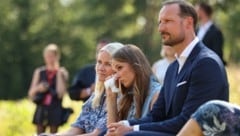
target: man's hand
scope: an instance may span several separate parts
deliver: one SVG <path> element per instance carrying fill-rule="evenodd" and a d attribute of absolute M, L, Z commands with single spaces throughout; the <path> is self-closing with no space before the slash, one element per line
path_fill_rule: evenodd
<path fill-rule="evenodd" d="M 108 126 L 108 131 L 106 135 L 107 136 L 121 136 L 125 134 L 130 131 L 133 131 L 133 127 L 129 126 L 126 126 L 121 123 L 113 123 Z"/>
<path fill-rule="evenodd" d="M 78 96 L 82 99 L 86 99 L 88 96 L 89 98 L 94 91 L 95 89 L 95 84 L 93 84 L 95 83 L 91 84 L 91 86 L 87 88 L 82 89 L 81 93 L 80 91 L 80 96 Z"/>

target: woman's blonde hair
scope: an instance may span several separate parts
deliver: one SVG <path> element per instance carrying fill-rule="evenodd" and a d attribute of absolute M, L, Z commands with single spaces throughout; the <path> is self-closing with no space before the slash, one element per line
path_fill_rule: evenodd
<path fill-rule="evenodd" d="M 49 44 L 45 47 L 43 51 L 43 55 L 47 53 L 48 52 L 53 52 L 56 56 L 58 59 L 59 61 L 60 59 L 60 51 L 57 45 L 57 44 L 52 43 L 50 44 Z"/>
<path fill-rule="evenodd" d="M 142 113 L 142 109 L 146 98 L 148 94 L 149 84 L 149 80 L 152 73 L 151 67 L 147 59 L 144 54 L 137 46 L 133 45 L 126 45 L 126 46 L 117 51 L 112 57 L 112 59 L 116 60 L 116 61 L 128 63 L 131 67 L 135 73 L 135 80 L 133 84 L 132 88 L 128 88 L 122 87 L 121 91 L 123 96 L 119 104 L 119 112 L 118 110 L 119 119 L 122 120 L 127 118 L 130 108 L 133 102 L 135 101 L 136 111 L 135 118 L 140 118 Z M 133 91 L 132 93 L 128 91 Z M 128 90 L 131 89 L 133 90 Z"/>
<path fill-rule="evenodd" d="M 96 79 L 95 88 L 93 101 L 92 103 L 92 107 L 96 108 L 97 107 L 100 105 L 101 97 L 103 95 L 104 91 L 104 82 L 98 80 L 98 76 Z M 112 42 L 114 43 L 110 43 L 106 45 L 103 48 L 102 47 L 98 53 L 100 53 L 104 51 L 106 52 L 112 57 L 113 54 L 121 48 L 125 46 L 124 45 L 118 42 Z"/>

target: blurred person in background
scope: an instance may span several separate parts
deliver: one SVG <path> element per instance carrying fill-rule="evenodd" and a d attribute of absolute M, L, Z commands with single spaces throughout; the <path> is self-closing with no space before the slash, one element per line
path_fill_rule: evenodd
<path fill-rule="evenodd" d="M 59 62 L 60 60 L 60 51 L 57 45 L 55 44 L 50 44 L 45 47 L 45 48 L 43 52 L 43 56 L 45 63 L 45 65 L 37 68 L 34 72 L 31 85 L 29 91 L 28 95 L 31 100 L 36 103 L 37 106 L 34 114 L 33 121 L 37 128 L 37 134 L 39 134 L 45 132 L 47 126 L 51 127 L 50 128 L 50 132 L 52 133 L 56 133 L 58 131 L 58 127 L 62 124 L 62 100 L 63 96 L 66 91 L 67 82 L 68 78 L 68 74 L 67 70 L 63 67 L 61 67 Z"/>
<path fill-rule="evenodd" d="M 156 76 L 161 85 L 163 85 L 166 72 L 169 65 L 176 59 L 174 50 L 173 49 L 173 48 L 169 46 L 163 45 L 160 54 L 162 58 L 162 59 L 159 60 L 153 64 L 152 68 L 153 72 Z"/>
<path fill-rule="evenodd" d="M 199 27 L 197 30 L 197 35 L 200 40 L 209 48 L 215 52 L 221 59 L 224 65 L 226 65 L 226 61 L 222 58 L 224 57 L 223 52 L 224 38 L 222 33 L 220 29 L 216 26 L 212 20 L 212 18 L 213 10 L 211 6 L 206 3 L 201 2 L 196 5 L 196 10 L 198 15 L 199 21 Z"/>

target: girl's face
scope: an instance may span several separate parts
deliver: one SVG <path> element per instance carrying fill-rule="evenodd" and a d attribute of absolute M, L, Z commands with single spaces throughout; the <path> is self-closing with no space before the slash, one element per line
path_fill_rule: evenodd
<path fill-rule="evenodd" d="M 111 66 L 111 56 L 106 51 L 102 51 L 98 53 L 97 58 L 96 71 L 99 82 L 100 81 L 104 82 L 107 77 L 113 74 L 113 70 Z"/>
<path fill-rule="evenodd" d="M 125 62 L 120 62 L 116 60 L 112 60 L 112 65 L 113 69 L 116 73 L 116 77 L 119 82 L 120 80 L 120 82 L 124 87 L 128 88 L 132 86 L 134 82 L 135 78 L 135 73 L 133 69 L 130 64 L 129 64 Z"/>
<path fill-rule="evenodd" d="M 46 65 L 51 65 L 55 64 L 58 60 L 58 59 L 55 53 L 51 51 L 46 51 L 44 54 L 44 58 Z"/>

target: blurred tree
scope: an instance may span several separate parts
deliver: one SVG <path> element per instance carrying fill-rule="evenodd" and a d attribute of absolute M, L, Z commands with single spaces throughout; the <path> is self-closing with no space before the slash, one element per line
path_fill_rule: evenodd
<path fill-rule="evenodd" d="M 3 48 L 0 53 L 0 62 L 1 66 L 0 74 L 2 75 L 0 78 L 0 98 L 5 99 L 15 99 L 27 96 L 27 91 L 31 81 L 33 70 L 38 66 L 43 65 L 42 50 L 48 43 L 57 43 L 62 50 L 62 64 L 72 71 L 76 70 L 77 66 L 90 61 L 94 53 L 90 56 L 90 52 L 94 46 L 87 46 L 86 42 L 86 38 L 81 38 L 81 27 L 75 21 L 80 19 L 74 15 L 74 10 L 69 7 L 69 9 L 61 5 L 59 1 L 38 0 L 34 1 L 26 0 L 12 0 L 10 1 L 3 1 L 0 6 L 3 11 L 0 15 L 4 18 L 0 20 L 1 28 L 0 32 L 1 36 L 0 42 Z"/>
<path fill-rule="evenodd" d="M 61 47 L 62 55 L 61 64 L 69 70 L 71 77 L 81 67 L 87 63 L 93 63 L 95 58 L 95 48 L 97 39 L 103 37 L 107 37 L 115 41 L 135 44 L 141 48 L 149 59 L 151 63 L 160 57 L 161 40 L 157 28 L 158 23 L 157 19 L 162 0 L 121 0 L 117 1 L 111 0 L 106 0 L 102 1 L 96 0 L 7 0 L 9 1 L 0 0 L 1 4 L 0 6 L 1 10 L 0 14 L 1 18 L 0 23 L 0 43 L 1 47 L 0 54 L 0 99 L 16 99 L 25 97 L 35 68 L 43 64 L 42 53 L 43 48 L 49 43 L 56 43 Z M 240 12 L 240 7 L 237 0 L 225 1 L 227 0 L 213 0 L 206 2 L 211 2 L 215 10 L 214 16 L 217 23 L 223 30 L 225 37 L 225 50 L 227 59 L 235 62 L 240 59 L 239 51 L 240 51 L 239 37 L 240 28 L 238 24 L 239 20 L 238 16 Z M 191 0 L 195 4 L 198 0 Z"/>

